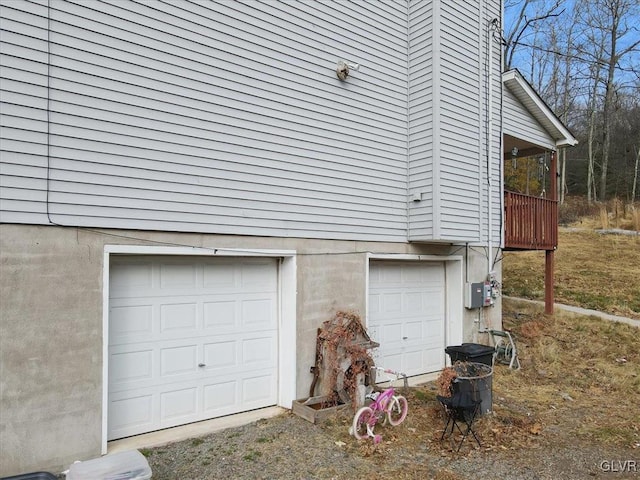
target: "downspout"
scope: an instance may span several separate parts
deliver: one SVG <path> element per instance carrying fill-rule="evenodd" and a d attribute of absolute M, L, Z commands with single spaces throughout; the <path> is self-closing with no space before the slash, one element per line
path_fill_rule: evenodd
<path fill-rule="evenodd" d="M 488 191 L 487 195 L 488 215 L 487 235 L 488 245 L 488 260 L 487 279 L 491 275 L 492 267 L 492 220 L 493 220 L 491 199 L 492 193 L 492 173 L 491 150 L 491 144 L 493 129 L 493 102 L 491 74 L 493 59 L 493 49 L 491 43 L 491 26 L 488 27 L 487 34 L 488 61 L 487 76 L 487 80 L 488 116 L 487 139 L 487 161 Z"/>
<path fill-rule="evenodd" d="M 487 268 L 487 280 L 491 281 L 493 273 L 493 249 L 492 232 L 493 220 L 492 203 L 493 185 L 492 152 L 493 124 L 494 120 L 493 115 L 493 87 L 492 80 L 493 58 L 493 49 L 492 38 L 494 33 L 498 27 L 499 19 L 495 18 L 490 21 L 487 30 L 487 37 L 488 59 L 486 80 L 487 84 L 487 113 L 488 117 L 487 126 L 487 143 L 486 147 L 487 163 L 487 183 L 488 187 L 487 198 L 487 205 L 488 209 L 487 216 L 487 247 L 488 251 Z"/>
<path fill-rule="evenodd" d="M 499 155 L 500 159 L 499 168 L 499 175 L 500 183 L 499 187 L 500 209 L 500 243 L 499 248 L 504 249 L 506 236 L 505 231 L 505 182 L 503 154 L 504 150 L 504 85 L 502 75 L 505 69 L 504 60 L 503 34 L 504 16 L 504 9 L 501 9 L 500 27 L 495 29 L 499 36 L 499 43 L 500 47 L 499 52 L 500 58 L 499 62 L 500 68 L 499 72 L 500 80 L 500 101 L 499 105 L 500 113 L 499 137 L 500 141 L 499 146 Z"/>
<path fill-rule="evenodd" d="M 410 6 L 407 1 L 406 24 L 407 39 L 405 63 L 406 67 L 405 73 L 406 83 L 406 104 L 405 106 L 407 114 L 406 118 L 405 157 L 405 161 L 406 171 L 405 176 L 406 194 L 405 198 L 406 210 L 406 241 L 411 243 L 412 233 L 412 205 L 414 202 L 409 200 L 412 189 L 410 170 L 411 172 L 411 151 L 410 147 L 411 141 L 411 128 L 410 128 L 412 116 L 410 96 L 411 89 L 410 80 L 411 56 L 411 42 L 410 19 Z"/>

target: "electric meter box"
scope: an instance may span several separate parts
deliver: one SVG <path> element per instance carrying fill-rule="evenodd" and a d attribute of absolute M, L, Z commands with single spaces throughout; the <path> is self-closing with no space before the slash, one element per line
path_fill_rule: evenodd
<path fill-rule="evenodd" d="M 481 308 L 493 305 L 492 290 L 490 282 L 479 282 L 477 283 L 467 283 L 465 291 L 465 307 L 470 309 Z"/>

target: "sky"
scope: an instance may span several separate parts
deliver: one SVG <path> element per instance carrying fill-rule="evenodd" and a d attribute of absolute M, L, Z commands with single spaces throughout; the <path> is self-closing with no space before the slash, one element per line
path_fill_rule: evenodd
<path fill-rule="evenodd" d="M 640 80 L 638 76 L 640 69 L 640 45 L 634 51 L 626 55 L 619 64 L 620 69 L 616 73 L 617 78 L 627 86 L 634 85 L 635 89 L 640 91 Z M 635 11 L 627 17 L 629 31 L 619 42 L 618 51 L 627 48 L 632 44 L 640 42 L 640 3 L 636 0 L 620 0 L 629 1 L 634 5 Z M 503 27 L 505 38 L 513 27 L 522 6 L 525 0 L 505 0 L 504 23 Z M 532 50 L 525 47 L 518 47 L 513 66 L 519 69 L 530 80 Z M 576 6 L 574 0 L 568 0 L 561 3 L 557 11 L 563 13 L 557 18 L 552 19 L 549 21 L 566 25 L 574 19 L 574 10 Z M 537 11 L 548 11 L 549 6 L 554 4 L 556 0 L 530 0 L 527 9 L 527 18 L 534 18 Z M 546 42 L 548 33 L 537 41 L 532 29 L 531 33 L 522 37 L 520 42 L 538 45 L 543 48 Z M 556 27 L 558 35 L 563 35 L 565 27 Z M 578 55 L 579 59 L 588 59 L 587 55 Z M 586 34 L 580 37 L 586 42 Z M 595 1 L 590 0 L 594 5 Z M 635 73 L 631 71 L 635 69 Z"/>

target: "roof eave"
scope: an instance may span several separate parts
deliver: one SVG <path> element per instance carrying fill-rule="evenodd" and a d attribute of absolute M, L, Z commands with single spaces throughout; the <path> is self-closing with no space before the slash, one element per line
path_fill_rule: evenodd
<path fill-rule="evenodd" d="M 557 147 L 574 146 L 579 142 L 562 122 L 552 111 L 531 85 L 525 80 L 518 70 L 514 69 L 503 73 L 502 77 L 503 83 L 520 101 L 540 124 L 545 128 L 555 141 Z"/>

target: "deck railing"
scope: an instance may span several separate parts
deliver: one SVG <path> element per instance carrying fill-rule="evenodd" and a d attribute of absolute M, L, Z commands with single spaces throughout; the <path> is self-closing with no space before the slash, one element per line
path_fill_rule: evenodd
<path fill-rule="evenodd" d="M 532 250 L 552 250 L 557 247 L 558 233 L 558 201 L 505 191 L 505 249 Z"/>

